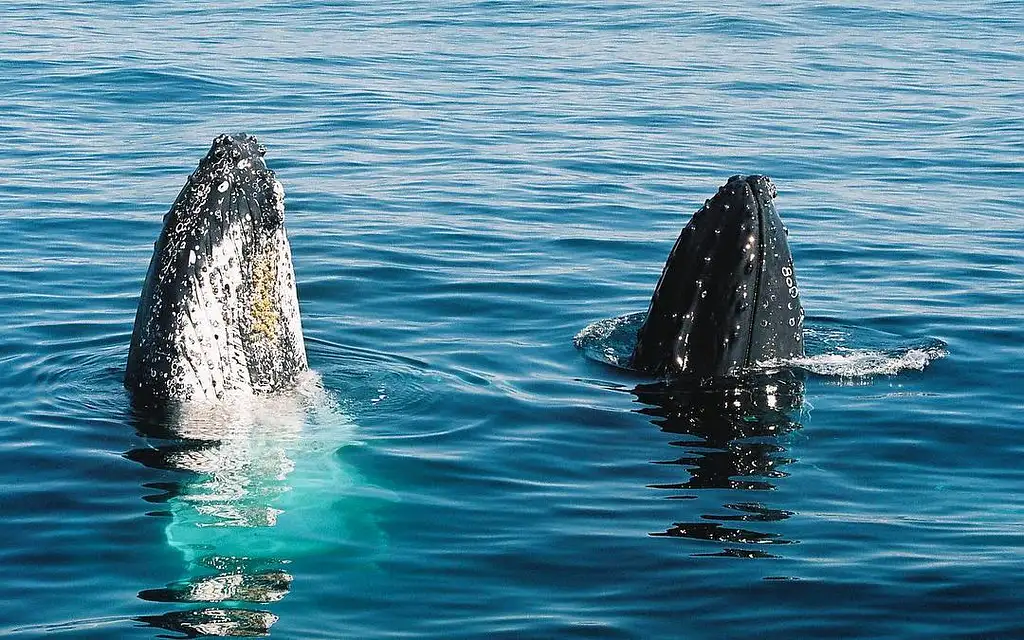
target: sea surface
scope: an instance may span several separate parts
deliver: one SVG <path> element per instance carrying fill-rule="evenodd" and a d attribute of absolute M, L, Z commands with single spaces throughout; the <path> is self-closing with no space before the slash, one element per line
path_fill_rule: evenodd
<path fill-rule="evenodd" d="M 340 2 L 5 2 L 0 15 L 0 637 L 173 638 L 223 635 L 303 638 L 1024 638 L 1024 50 L 1024 13 L 1018 0 L 795 2 L 481 0 Z M 258 135 L 282 184 L 309 359 L 323 386 L 297 408 L 261 401 L 197 423 L 188 437 L 154 428 L 134 412 L 121 382 L 138 297 L 162 218 L 216 134 L 241 131 Z M 810 358 L 773 410 L 733 413 L 691 389 L 668 391 L 653 380 L 603 363 L 586 326 L 621 326 L 645 310 L 669 250 L 689 217 L 730 175 L 761 172 L 774 178 L 807 316 Z M 238 412 L 245 428 L 221 435 Z"/>

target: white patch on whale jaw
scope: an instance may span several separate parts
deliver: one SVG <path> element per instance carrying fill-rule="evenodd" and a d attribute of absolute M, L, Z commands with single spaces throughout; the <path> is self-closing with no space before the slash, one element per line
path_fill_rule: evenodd
<path fill-rule="evenodd" d="M 239 225 L 233 225 L 200 268 L 191 274 L 172 333 L 176 351 L 170 367 L 169 389 L 174 397 L 185 399 L 221 399 L 225 393 L 240 392 L 265 393 L 283 389 L 293 383 L 297 374 L 307 369 L 307 364 L 290 250 L 283 227 L 278 227 L 269 238 L 248 244 Z"/>

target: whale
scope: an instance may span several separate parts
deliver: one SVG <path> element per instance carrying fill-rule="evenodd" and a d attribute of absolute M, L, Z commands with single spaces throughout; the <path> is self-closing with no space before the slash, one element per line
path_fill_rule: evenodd
<path fill-rule="evenodd" d="M 232 394 L 268 394 L 288 388 L 308 369 L 290 247 L 284 228 L 284 189 L 265 161 L 266 149 L 253 135 L 218 135 L 166 213 L 141 292 L 123 381 L 137 407 L 166 407 L 192 402 L 219 401 Z"/>
<path fill-rule="evenodd" d="M 289 597 L 293 580 L 303 580 L 295 566 L 312 558 L 345 555 L 352 563 L 372 567 L 386 542 L 374 515 L 385 493 L 345 459 L 344 453 L 358 441 L 358 425 L 307 362 L 291 252 L 285 229 L 284 188 L 266 162 L 266 150 L 255 137 L 242 133 L 217 137 L 166 213 L 141 292 L 123 381 L 133 399 L 129 420 L 139 437 L 122 456 L 158 473 L 144 479 L 145 501 L 161 506 L 148 514 L 161 518 L 167 548 L 180 559 L 176 570 L 136 595 L 141 601 L 166 604 L 165 613 L 137 617 L 138 622 L 189 636 L 266 636 L 279 617 L 265 607 Z"/>
<path fill-rule="evenodd" d="M 662 377 L 710 379 L 737 375 L 804 355 L 803 326 L 804 316 L 786 229 L 773 203 L 778 191 L 771 179 L 762 175 L 734 175 L 692 217 L 677 237 L 652 296 L 645 321 L 640 325 L 630 361 L 633 369 Z"/>

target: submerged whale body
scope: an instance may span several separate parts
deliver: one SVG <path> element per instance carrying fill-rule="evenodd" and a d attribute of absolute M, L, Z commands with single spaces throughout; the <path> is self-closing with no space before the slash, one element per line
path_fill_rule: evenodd
<path fill-rule="evenodd" d="M 124 382 L 137 404 L 161 406 L 180 401 L 218 400 L 233 392 L 266 393 L 288 388 L 307 367 L 290 249 L 284 228 L 284 193 L 281 184 L 264 162 L 265 149 L 252 135 L 220 135 L 190 177 L 164 219 L 138 305 Z"/>
<path fill-rule="evenodd" d="M 669 376 L 717 377 L 737 374 L 765 364 L 803 356 L 803 314 L 786 230 L 772 203 L 777 189 L 768 177 L 732 176 L 695 214 L 682 231 L 669 256 L 650 303 L 648 314 L 638 333 L 631 361 L 632 368 L 651 374 Z"/>

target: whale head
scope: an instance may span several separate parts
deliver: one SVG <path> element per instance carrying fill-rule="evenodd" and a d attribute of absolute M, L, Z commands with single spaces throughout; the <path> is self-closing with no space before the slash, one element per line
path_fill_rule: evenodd
<path fill-rule="evenodd" d="M 265 149 L 252 135 L 220 135 L 190 177 L 165 217 L 141 294 L 126 367 L 125 384 L 137 402 L 159 405 L 174 401 L 216 400 L 231 392 L 272 392 L 289 386 L 307 367 L 290 249 L 284 228 L 284 189 L 264 160 Z"/>
<path fill-rule="evenodd" d="M 632 358 L 633 368 L 657 375 L 711 377 L 736 374 L 765 363 L 803 356 L 803 314 L 786 230 L 773 205 L 777 189 L 768 177 L 754 175 L 733 177 L 695 214 L 681 233 L 670 254 L 653 295 L 646 320 L 640 328 Z"/>

